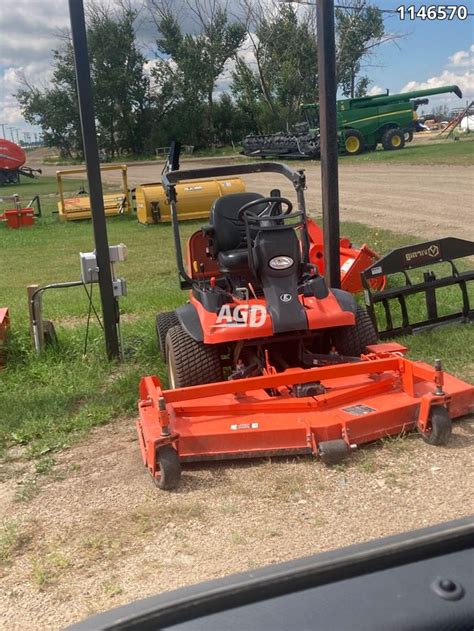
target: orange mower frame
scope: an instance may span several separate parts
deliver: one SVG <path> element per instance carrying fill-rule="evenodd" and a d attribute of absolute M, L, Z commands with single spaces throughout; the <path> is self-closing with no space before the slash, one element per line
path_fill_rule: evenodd
<path fill-rule="evenodd" d="M 140 382 L 139 418 L 136 424 L 143 462 L 156 484 L 163 489 L 176 488 L 181 476 L 181 463 L 186 462 L 292 455 L 315 455 L 327 464 L 337 463 L 362 444 L 386 437 L 417 429 L 425 441 L 434 445 L 445 444 L 450 436 L 452 419 L 468 414 L 474 410 L 474 387 L 444 373 L 438 360 L 432 368 L 424 363 L 409 360 L 403 356 L 407 349 L 395 343 L 368 346 L 368 352 L 360 361 L 300 369 L 290 369 L 280 373 L 270 372 L 263 376 L 165 391 L 156 376 L 145 377 Z M 312 396 L 298 396 L 298 389 L 304 384 L 314 385 Z"/>

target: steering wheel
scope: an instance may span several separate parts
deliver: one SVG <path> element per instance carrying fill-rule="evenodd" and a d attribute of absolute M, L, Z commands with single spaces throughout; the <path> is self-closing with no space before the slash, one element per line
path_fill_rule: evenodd
<path fill-rule="evenodd" d="M 293 208 L 293 204 L 289 199 L 282 197 L 264 197 L 249 202 L 240 208 L 238 215 L 239 221 L 243 221 L 244 214 L 254 209 L 252 214 L 256 217 L 272 217 L 282 215 L 287 215 L 291 213 Z M 255 208 L 262 204 L 267 204 L 263 210 L 259 211 Z M 282 211 L 279 207 L 282 203 L 286 208 Z"/>

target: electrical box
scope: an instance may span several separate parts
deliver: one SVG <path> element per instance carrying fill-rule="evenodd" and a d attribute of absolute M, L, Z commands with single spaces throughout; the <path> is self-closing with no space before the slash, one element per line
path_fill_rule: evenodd
<path fill-rule="evenodd" d="M 117 298 L 128 295 L 127 294 L 127 289 L 126 280 L 123 278 L 118 278 L 113 280 L 113 293 L 115 298 Z"/>
<path fill-rule="evenodd" d="M 99 271 L 95 251 L 91 252 L 80 252 L 81 277 L 82 281 L 86 284 L 98 282 L 99 278 Z M 109 246 L 109 256 L 112 267 L 116 263 L 126 261 L 128 257 L 128 249 L 126 245 L 122 243 L 117 245 Z M 124 279 L 119 279 L 116 281 L 114 279 L 114 295 L 119 296 L 126 295 L 126 284 Z M 116 290 L 115 284 L 118 281 L 118 288 Z M 123 288 L 121 288 L 121 283 L 123 284 Z"/>
<path fill-rule="evenodd" d="M 118 262 L 122 262 L 127 260 L 128 256 L 128 249 L 126 245 L 122 243 L 109 247 L 109 252 L 110 262 L 113 264 Z"/>
<path fill-rule="evenodd" d="M 96 258 L 95 252 L 80 252 L 79 257 L 80 255 L 81 275 L 82 281 L 86 284 L 98 282 L 99 278 L 99 271 Z"/>

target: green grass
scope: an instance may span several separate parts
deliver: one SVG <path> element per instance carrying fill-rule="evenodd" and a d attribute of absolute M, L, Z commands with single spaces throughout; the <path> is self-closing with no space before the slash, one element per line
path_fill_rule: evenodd
<path fill-rule="evenodd" d="M 187 295 L 179 290 L 170 226 L 166 225 L 144 227 L 133 218 L 119 217 L 107 220 L 110 244 L 123 242 L 129 246 L 129 260 L 117 266 L 117 273 L 127 278 L 129 294 L 121 299 L 122 327 L 127 361 L 120 365 L 106 362 L 100 329 L 96 324 L 92 326 L 87 356 L 83 353 L 87 310 L 86 294 L 82 288 L 52 290 L 44 294 L 44 317 L 54 321 L 60 346 L 49 349 L 39 358 L 32 351 L 29 337 L 26 286 L 33 283 L 43 284 L 80 279 L 78 252 L 94 249 L 92 229 L 90 221 L 61 223 L 50 213 L 56 206 L 54 177 L 26 183 L 17 189 L 26 198 L 41 189 L 45 217 L 30 229 L 10 230 L 0 223 L 1 261 L 0 288 L 0 305 L 10 307 L 12 327 L 7 352 L 7 367 L 0 372 L 0 449 L 15 445 L 25 445 L 26 453 L 30 457 L 51 456 L 50 452 L 68 445 L 94 427 L 135 413 L 139 378 L 146 374 L 157 374 L 164 379 L 165 370 L 157 352 L 154 327 L 155 314 L 185 302 Z M 400 340 L 412 348 L 410 356 L 430 361 L 439 356 L 443 358 L 447 369 L 464 378 L 473 379 L 472 349 L 474 345 L 474 328 L 452 326 L 429 333 Z M 381 252 L 400 245 L 421 240 L 354 223 L 341 225 L 341 233 L 348 236 L 356 243 L 366 242 Z M 183 240 L 199 227 L 199 222 L 182 223 Z M 68 181 L 66 187 L 77 191 L 78 182 Z M 455 301 L 453 293 L 446 295 L 445 304 Z M 421 313 L 421 304 L 419 300 L 414 309 Z M 95 303 L 99 304 L 96 286 Z"/>
<path fill-rule="evenodd" d="M 373 152 L 365 153 L 358 156 L 340 156 L 341 163 L 345 164 L 349 161 L 359 164 L 371 163 L 373 162 L 421 165 L 445 164 L 450 165 L 474 165 L 474 133 L 457 141 L 452 139 L 442 140 L 437 139 L 429 141 L 425 144 L 418 144 L 415 142 L 407 144 L 403 150 L 397 151 L 385 151 L 380 148 Z"/>

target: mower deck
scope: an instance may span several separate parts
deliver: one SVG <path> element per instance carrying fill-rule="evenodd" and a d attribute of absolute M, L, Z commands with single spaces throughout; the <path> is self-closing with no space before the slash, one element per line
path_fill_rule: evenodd
<path fill-rule="evenodd" d="M 432 408 L 445 407 L 451 419 L 467 414 L 474 409 L 474 387 L 442 372 L 440 366 L 433 368 L 423 363 L 409 360 L 400 354 L 407 349 L 395 344 L 381 344 L 369 347 L 369 353 L 359 361 L 306 369 L 289 369 L 281 373 L 173 390 L 163 390 L 157 377 L 144 377 L 140 385 L 139 417 L 137 428 L 144 463 L 154 478 L 160 478 L 159 450 L 166 445 L 173 445 L 181 462 L 185 462 L 296 454 L 312 454 L 321 456 L 335 447 L 336 458 L 329 457 L 326 461 L 333 462 L 358 445 L 419 427 L 422 434 L 429 435 Z M 295 396 L 304 393 L 303 384 L 310 384 L 315 396 Z"/>

